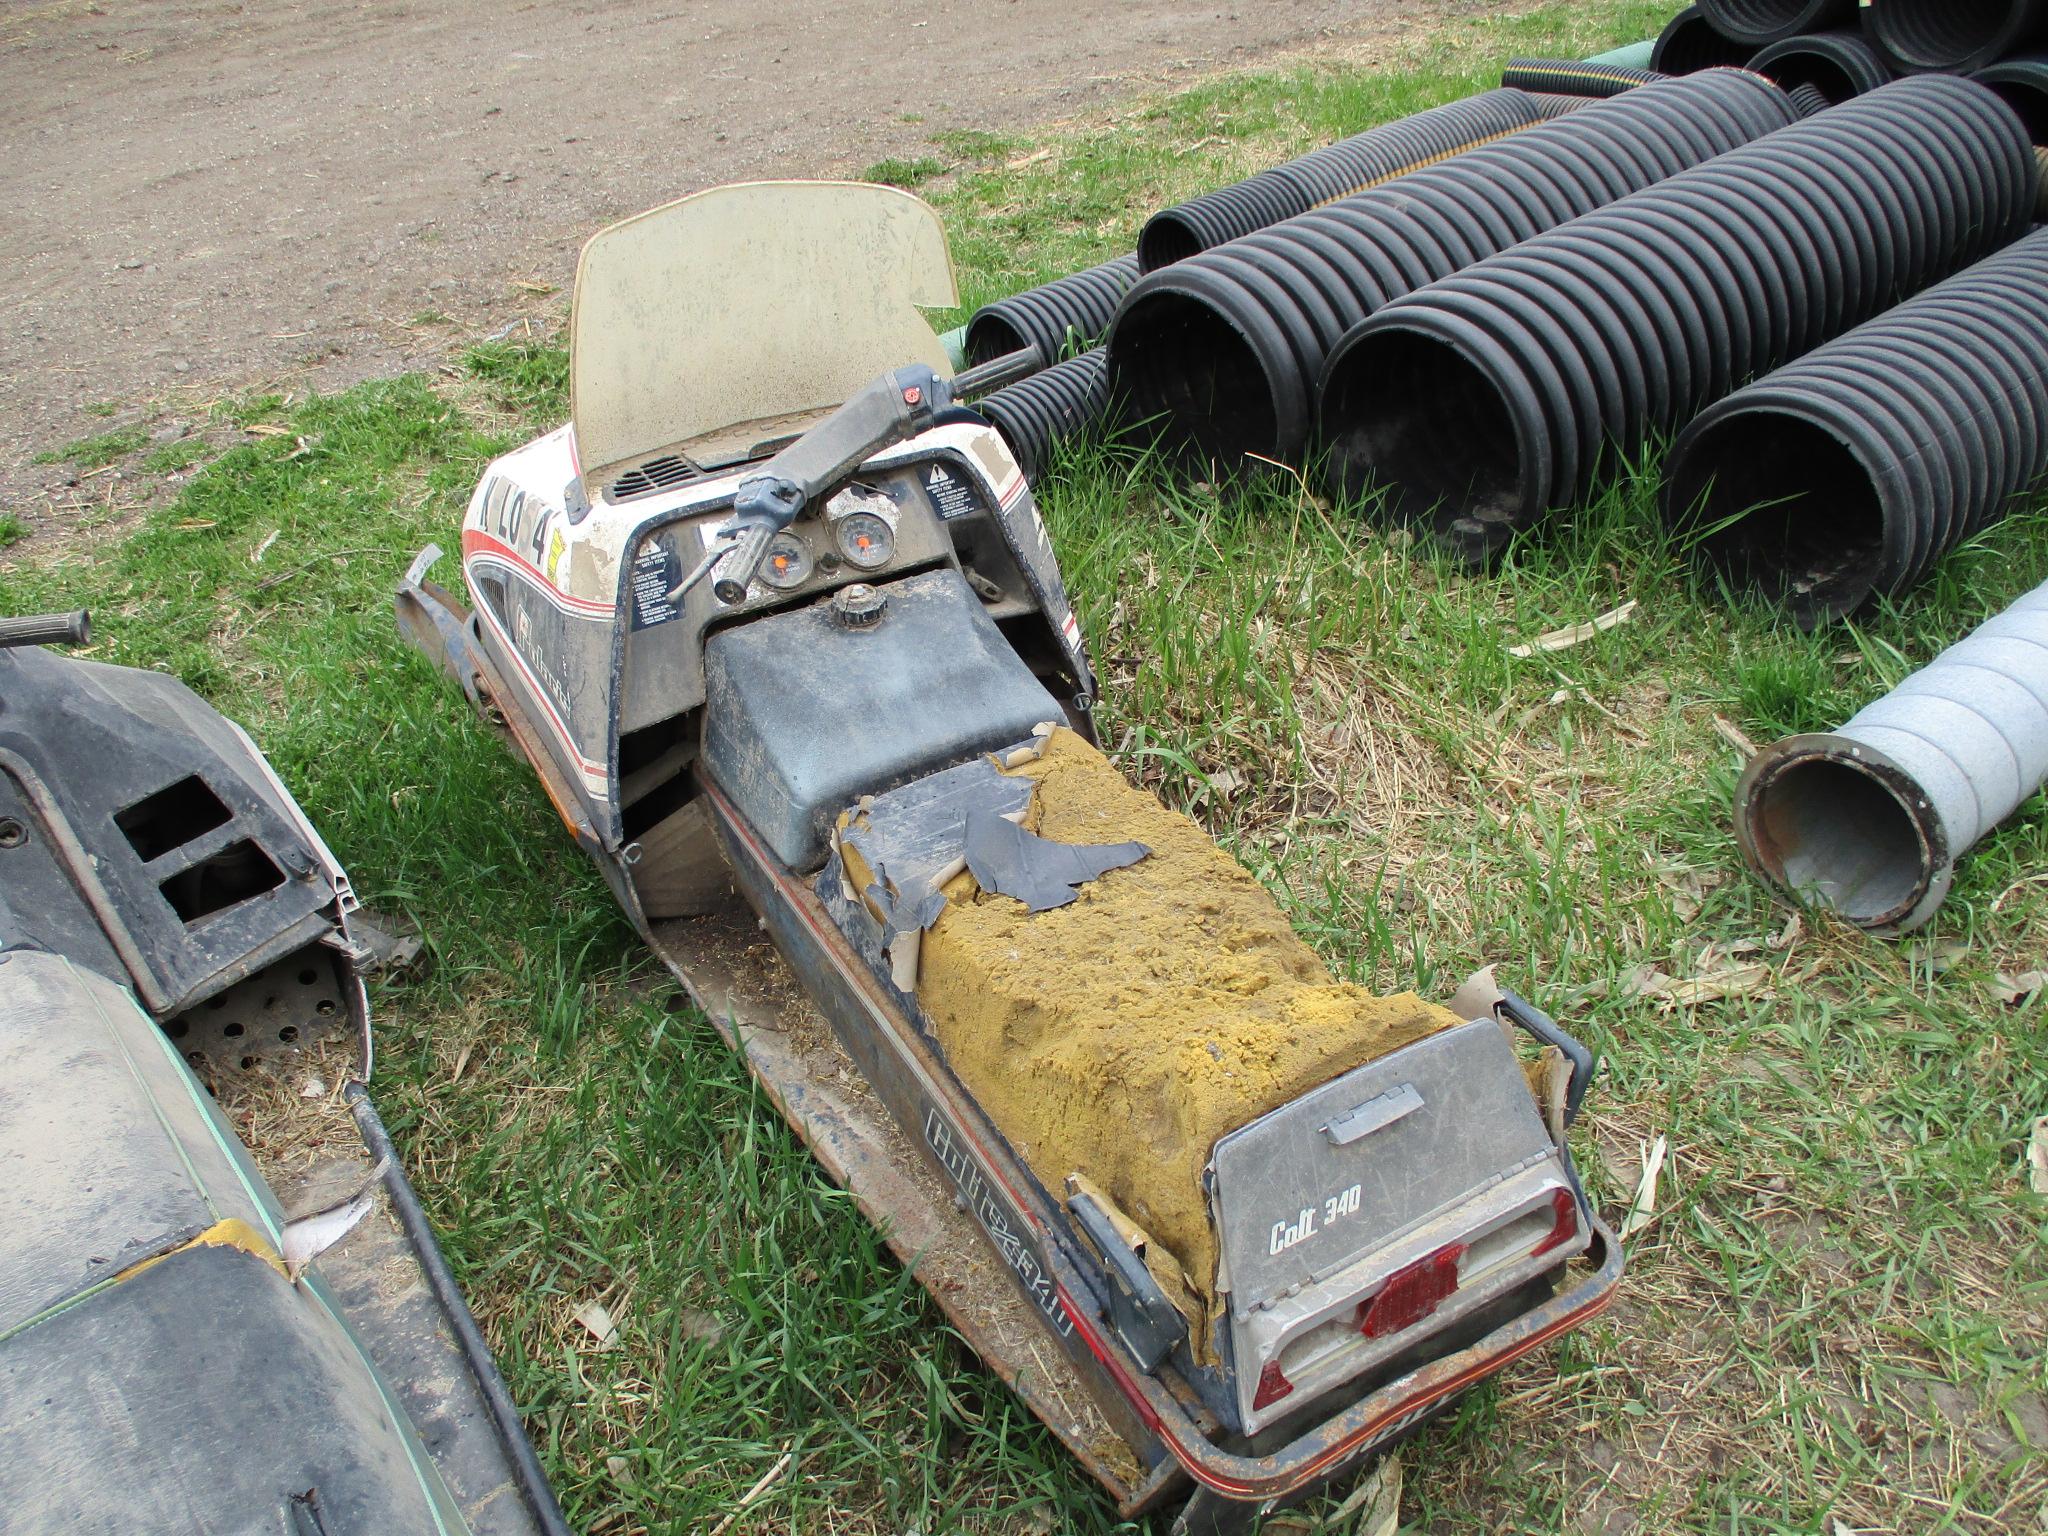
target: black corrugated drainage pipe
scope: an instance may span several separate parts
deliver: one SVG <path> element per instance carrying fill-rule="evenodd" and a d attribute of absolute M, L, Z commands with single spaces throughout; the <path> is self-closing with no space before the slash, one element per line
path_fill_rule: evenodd
<path fill-rule="evenodd" d="M 2016 115 L 1989 89 L 1957 76 L 1926 76 L 1896 82 L 1624 199 L 1385 307 L 1334 348 L 1321 382 L 1321 423 L 1334 491 L 1352 498 L 1379 484 L 1392 514 L 1425 522 L 1475 564 L 1491 557 L 1516 531 L 1584 498 L 1613 454 L 1628 455 L 1757 374 L 1777 366 L 2026 233 L 2035 197 L 2035 159 Z"/>
<path fill-rule="evenodd" d="M 1651 70 L 1668 75 L 1684 75 L 1719 66 L 1743 67 L 1756 50 L 1754 45 L 1730 40 L 1722 36 L 1706 18 L 1698 4 L 1684 7 L 1666 26 L 1653 45 Z"/>
<path fill-rule="evenodd" d="M 1045 366 L 1057 363 L 1071 350 L 1095 343 L 1107 328 L 1117 306 L 1138 275 L 1137 257 L 1124 256 L 979 308 L 966 326 L 965 349 L 970 364 L 982 364 L 1035 345 Z"/>
<path fill-rule="evenodd" d="M 1709 24 L 1725 39 L 1757 47 L 1787 38 L 1856 22 L 1857 0 L 1700 0 L 1700 8 Z"/>
<path fill-rule="evenodd" d="M 1545 120 L 1566 116 L 1600 98 L 1564 95 L 1542 92 L 1531 92 L 1530 98 L 1536 105 L 1539 117 Z"/>
<path fill-rule="evenodd" d="M 1975 78 L 1996 90 L 2019 114 L 2037 146 L 2048 146 L 2048 54 L 2037 54 L 2003 60 L 1976 73 Z"/>
<path fill-rule="evenodd" d="M 1002 436 L 1028 479 L 1034 482 L 1056 445 L 1093 430 L 1107 415 L 1110 401 L 1106 353 L 1099 347 L 983 397 L 974 407 Z"/>
<path fill-rule="evenodd" d="M 1790 91 L 1802 85 L 1814 85 L 1830 103 L 1839 103 L 1874 89 L 1894 78 L 1892 69 L 1858 30 L 1845 30 L 1798 37 L 1773 44 L 1759 51 L 1747 66 Z"/>
<path fill-rule="evenodd" d="M 2048 0 L 1863 0 L 1862 29 L 1898 71 L 1974 71 L 2048 40 Z"/>
<path fill-rule="evenodd" d="M 1920 581 L 1938 559 L 2008 512 L 2013 500 L 2048 472 L 2048 231 L 2040 231 L 1708 408 L 1680 434 L 1665 461 L 1664 515 L 1703 561 L 1732 581 L 1786 605 L 1804 628 L 1849 614 L 1878 594 L 1896 595 Z"/>
<path fill-rule="evenodd" d="M 1142 277 L 1123 301 L 1107 341 L 1112 380 L 1139 432 L 1187 464 L 1234 476 L 1258 459 L 1298 460 L 1308 444 L 1314 384 L 1328 350 L 1354 325 L 1388 300 L 1728 149 L 1785 127 L 1795 115 L 1785 95 L 1759 76 L 1721 69 L 1647 86 L 1539 126 Z"/>
<path fill-rule="evenodd" d="M 1750 865 L 1786 893 L 1823 903 L 1860 926 L 1885 934 L 1906 933 L 1927 923 L 1949 893 L 1956 861 L 2048 780 L 2048 585 L 2027 594 L 1834 732 L 1791 737 L 1765 749 L 1752 760 L 1737 791 L 1737 838 Z"/>
<path fill-rule="evenodd" d="M 1800 118 L 1808 118 L 1828 109 L 1833 103 L 1818 87 L 1811 84 L 1800 84 L 1789 89 L 1787 95 Z"/>
<path fill-rule="evenodd" d="M 1657 72 L 1623 66 L 1559 59 L 1518 57 L 1511 60 L 1502 73 L 1501 86 L 1527 91 L 1601 98 L 1611 97 L 1669 77 Z"/>
<path fill-rule="evenodd" d="M 1523 91 L 1500 89 L 1453 102 L 1351 136 L 1241 182 L 1154 214 L 1143 227 L 1138 244 L 1139 271 L 1149 272 L 1469 149 L 1531 126 L 1549 115 Z"/>

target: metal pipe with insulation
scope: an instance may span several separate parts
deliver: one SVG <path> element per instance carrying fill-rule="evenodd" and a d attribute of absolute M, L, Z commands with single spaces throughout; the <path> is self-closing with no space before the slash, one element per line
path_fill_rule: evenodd
<path fill-rule="evenodd" d="M 1781 890 L 1826 905 L 1857 925 L 1884 934 L 1908 933 L 1929 921 L 1948 895 L 1957 860 L 2048 780 L 2048 583 L 2036 588 L 1833 732 L 1790 737 L 1760 752 L 1749 765 L 1736 795 L 1736 830 L 1746 860 Z"/>

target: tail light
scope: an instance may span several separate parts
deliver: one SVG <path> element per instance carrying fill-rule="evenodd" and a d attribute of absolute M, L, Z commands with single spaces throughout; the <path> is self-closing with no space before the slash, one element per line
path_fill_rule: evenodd
<path fill-rule="evenodd" d="M 1253 1401 L 1254 1410 L 1262 1410 L 1292 1393 L 1294 1389 L 1283 1373 L 1278 1360 L 1267 1362 L 1262 1371 Z"/>
<path fill-rule="evenodd" d="M 1539 1257 L 1567 1244 L 1578 1234 L 1579 1226 L 1577 1199 L 1570 1188 L 1560 1187 L 1553 1190 L 1551 1198 L 1553 1222 L 1550 1232 L 1530 1253 L 1530 1257 Z"/>
<path fill-rule="evenodd" d="M 1405 1329 L 1429 1317 L 1458 1288 L 1460 1264 L 1468 1250 L 1468 1245 L 1457 1241 L 1394 1273 L 1365 1306 L 1358 1330 L 1368 1338 L 1382 1338 Z"/>

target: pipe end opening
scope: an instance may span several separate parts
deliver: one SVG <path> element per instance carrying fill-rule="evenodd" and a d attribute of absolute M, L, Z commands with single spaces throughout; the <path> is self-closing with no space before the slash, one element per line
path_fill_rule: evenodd
<path fill-rule="evenodd" d="M 1734 586 L 1744 587 L 1787 609 L 1801 628 L 1812 629 L 1850 614 L 1870 598 L 1884 570 L 1885 509 L 1868 469 L 1840 436 L 1815 423 L 1767 408 L 1732 412 L 1689 438 L 1667 466 L 1667 510 L 1681 539 L 1691 545 L 1696 559 Z"/>
<path fill-rule="evenodd" d="M 1280 409 L 1264 363 L 1249 340 L 1213 307 L 1185 293 L 1160 288 L 1125 306 L 1109 342 L 1113 386 L 1126 400 L 1135 439 L 1152 444 L 1179 467 L 1232 478 L 1260 469 L 1253 457 L 1282 458 Z"/>
<path fill-rule="evenodd" d="M 1454 346 L 1420 332 L 1392 328 L 1363 336 L 1336 357 L 1324 381 L 1321 414 L 1332 491 L 1341 498 L 1358 501 L 1383 492 L 1383 514 L 1403 522 L 1426 525 L 1468 564 L 1482 564 L 1505 546 L 1525 514 L 1525 467 L 1513 416 L 1501 390 Z"/>
<path fill-rule="evenodd" d="M 1837 744 L 1759 760 L 1739 805 L 1746 850 L 1759 870 L 1782 889 L 1824 905 L 1859 926 L 1880 930 L 1911 926 L 1940 877 L 1941 865 L 1914 810 L 1871 764 Z"/>
<path fill-rule="evenodd" d="M 999 313 L 982 312 L 970 319 L 964 340 L 964 349 L 969 365 L 978 365 L 995 361 L 1035 344 L 1013 324 Z"/>
<path fill-rule="evenodd" d="M 1200 236 L 1173 210 L 1167 210 L 1151 217 L 1141 229 L 1137 250 L 1140 273 L 1148 273 L 1200 254 L 1205 247 Z"/>
<path fill-rule="evenodd" d="M 1865 26 L 1879 46 L 1907 68 L 1920 71 L 1946 71 L 1989 62 L 1998 52 L 2020 9 L 2009 0 L 1885 0 L 1881 4 L 1864 7 Z"/>

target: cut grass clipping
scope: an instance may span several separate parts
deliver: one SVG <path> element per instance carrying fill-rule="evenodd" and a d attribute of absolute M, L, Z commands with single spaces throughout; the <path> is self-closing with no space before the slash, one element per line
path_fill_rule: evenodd
<path fill-rule="evenodd" d="M 1196 816 L 1279 896 L 1299 928 L 1346 977 L 1441 995 L 1483 961 L 1556 1010 L 1608 1060 L 1574 1144 L 1595 1196 L 1619 1223 L 1659 1142 L 1657 1198 L 1639 1217 L 1623 1299 L 1597 1326 L 1515 1366 L 1407 1448 L 1408 1521 L 1428 1531 L 2003 1532 L 2038 1529 L 2048 1491 L 2048 1240 L 2021 1167 L 2029 1119 L 2048 1110 L 2048 1024 L 2002 980 L 2048 967 L 2048 806 L 2038 796 L 1970 858 L 1937 925 L 1911 946 L 1884 945 L 1817 914 L 1796 922 L 1741 870 L 1728 823 L 1741 739 L 1833 725 L 2048 572 L 2048 516 L 2021 515 L 1962 552 L 1896 611 L 1810 637 L 1701 587 L 1658 530 L 1651 465 L 1476 579 L 1282 483 L 1232 500 L 1164 485 L 1128 458 L 1097 452 L 1055 465 L 1040 495 L 1104 678 L 1103 734 L 1127 773 Z M 252 728 L 374 906 L 418 923 L 429 963 L 377 996 L 384 1109 L 577 1529 L 682 1533 L 714 1525 L 785 1454 L 792 1458 L 731 1531 L 1112 1531 L 1117 1522 L 1081 1472 L 970 1354 L 635 940 L 525 769 L 392 629 L 389 592 L 420 543 L 453 545 L 463 499 L 487 458 L 565 415 L 561 351 L 505 342 L 468 352 L 466 384 L 402 377 L 287 408 L 275 397 L 236 403 L 229 419 L 267 429 L 203 468 L 126 543 L 75 549 L 0 573 L 0 609 L 94 608 L 99 658 L 172 670 Z M 939 198 L 971 303 L 1126 250 L 1145 211 L 1344 131 L 1476 89 L 1509 52 L 1581 52 L 1653 30 L 1662 6 L 1579 6 L 1465 25 L 1410 68 L 1230 77 L 1072 137 L 935 145 L 955 169 Z M 1634 602 L 1629 619 L 1561 651 L 1511 649 Z M 571 1314 L 595 1299 L 621 1327 L 603 1350 Z"/>

